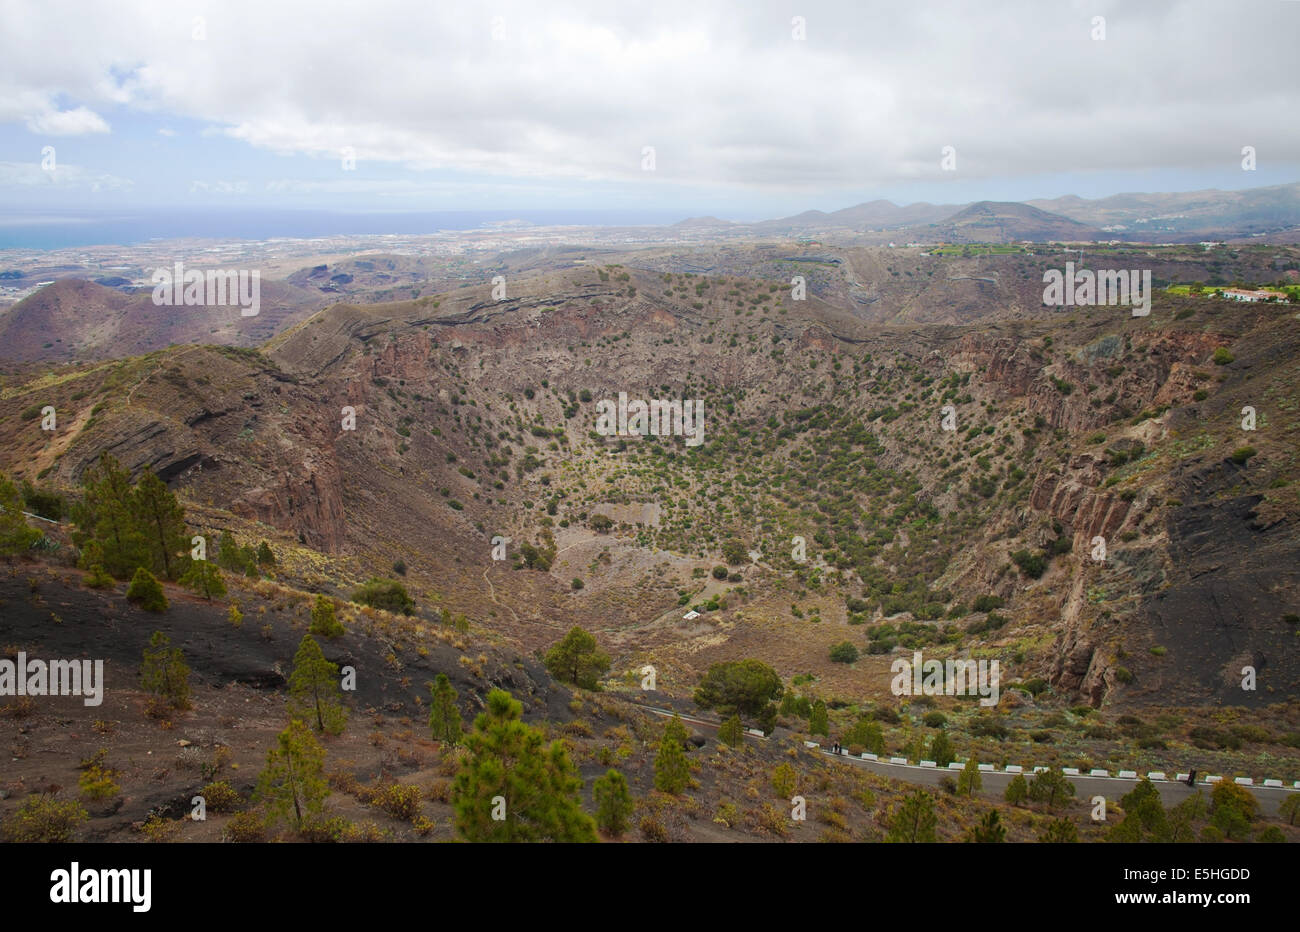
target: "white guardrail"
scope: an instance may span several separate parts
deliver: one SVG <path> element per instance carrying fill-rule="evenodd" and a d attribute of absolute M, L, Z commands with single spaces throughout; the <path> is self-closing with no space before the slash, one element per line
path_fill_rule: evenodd
<path fill-rule="evenodd" d="M 914 769 L 938 769 L 936 762 L 924 759 L 914 763 L 903 757 L 890 757 L 886 760 L 874 753 L 864 752 L 855 757 L 842 750 L 839 754 L 813 741 L 805 740 L 803 745 L 830 755 L 862 760 L 879 764 Z M 1135 770 L 1121 770 L 1113 775 L 1106 769 L 1091 769 L 1085 775 L 1076 767 L 1062 767 L 1062 773 L 1067 776 L 1122 780 L 1136 782 L 1142 778 Z M 1280 779 L 1268 778 L 1258 782 L 1252 777 L 1234 777 L 1231 781 L 1238 785 L 1300 791 L 1300 781 L 1293 781 L 1289 787 Z M 1035 774 L 1043 772 L 1051 768 L 1039 765 L 1027 768 L 1021 765 L 1008 764 L 1000 772 L 993 763 L 976 763 L 980 773 L 1003 773 L 1013 775 L 1026 773 Z M 1178 773 L 1171 780 L 1164 771 L 1151 771 L 1144 776 L 1152 782 L 1188 782 L 1189 773 Z M 1220 775 L 1206 775 L 1198 782 L 1203 785 L 1212 785 L 1223 781 L 1224 777 Z M 956 771 L 965 768 L 965 762 L 954 762 L 947 764 L 946 769 Z"/>

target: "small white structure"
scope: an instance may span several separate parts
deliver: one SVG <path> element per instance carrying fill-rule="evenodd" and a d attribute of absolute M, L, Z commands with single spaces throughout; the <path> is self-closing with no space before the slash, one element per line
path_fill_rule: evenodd
<path fill-rule="evenodd" d="M 820 746 L 817 742 L 804 740 L 805 747 L 810 748 L 819 748 Z"/>
<path fill-rule="evenodd" d="M 1283 785 L 1282 781 L 1277 779 L 1265 779 L 1262 784 L 1266 787 L 1276 787 L 1281 788 Z"/>
<path fill-rule="evenodd" d="M 764 737 L 764 734 L 761 729 L 749 728 L 746 729 L 746 733 L 752 736 L 760 737 Z"/>
<path fill-rule="evenodd" d="M 1122 770 L 1118 772 L 1118 777 L 1122 779 L 1137 779 L 1137 772 L 1130 770 Z"/>
<path fill-rule="evenodd" d="M 964 769 L 964 763 L 956 762 L 952 762 L 948 764 L 948 770 L 960 770 Z"/>
<path fill-rule="evenodd" d="M 1036 765 L 1038 766 L 1034 766 L 1032 772 L 1035 774 L 1047 772 L 1050 768 L 1040 765 Z"/>
<path fill-rule="evenodd" d="M 864 752 L 860 755 L 862 760 L 878 761 L 878 755 L 874 753 L 868 752 Z"/>
<path fill-rule="evenodd" d="M 700 613 L 694 610 L 690 610 L 683 616 L 683 620 L 692 620 L 696 618 L 700 617 Z"/>
<path fill-rule="evenodd" d="M 1175 775 L 1178 782 L 1185 782 L 1190 779 L 1190 774 L 1186 773 L 1179 773 Z"/>
<path fill-rule="evenodd" d="M 1068 767 L 1066 768 L 1062 768 L 1062 774 L 1069 776 L 1079 776 L 1080 772 L 1078 768 Z"/>
<path fill-rule="evenodd" d="M 1148 780 L 1153 781 L 1166 781 L 1167 779 L 1165 772 L 1149 772 L 1147 775 Z"/>
<path fill-rule="evenodd" d="M 1206 777 L 1204 782 L 1207 784 L 1212 784 L 1217 783 L 1222 781 L 1222 776 L 1216 775 Z"/>
<path fill-rule="evenodd" d="M 896 764 L 907 765 L 907 759 L 902 757 L 891 757 L 889 762 L 892 764 Z"/>
<path fill-rule="evenodd" d="M 1239 785 L 1244 785 L 1248 786 L 1253 785 L 1253 778 L 1245 777 L 1236 777 L 1233 782 Z"/>
<path fill-rule="evenodd" d="M 919 761 L 919 766 L 923 768 L 936 768 L 938 764 L 934 761 L 924 760 Z"/>
<path fill-rule="evenodd" d="M 1023 773 L 1023 767 L 1020 765 L 1006 765 L 1005 772 L 1009 773 L 1018 774 Z"/>
<path fill-rule="evenodd" d="M 978 770 L 984 772 L 991 772 L 995 770 L 994 764 L 990 763 L 979 763 L 978 766 Z"/>
<path fill-rule="evenodd" d="M 1095 769 L 1090 770 L 1090 777 L 1109 777 L 1109 773 L 1107 770 L 1094 768 Z"/>

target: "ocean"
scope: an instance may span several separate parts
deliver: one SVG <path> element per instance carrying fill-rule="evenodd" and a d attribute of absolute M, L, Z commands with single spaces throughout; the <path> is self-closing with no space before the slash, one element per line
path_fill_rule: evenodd
<path fill-rule="evenodd" d="M 262 240 L 276 237 L 309 238 L 336 235 L 410 235 L 478 229 L 515 221 L 537 226 L 653 226 L 671 224 L 684 218 L 679 211 L 646 209 L 468 210 L 361 212 L 297 210 L 192 210 L 158 209 L 107 211 L 0 209 L 0 248 L 50 249 L 96 245 L 132 245 L 157 240 L 185 238 Z"/>

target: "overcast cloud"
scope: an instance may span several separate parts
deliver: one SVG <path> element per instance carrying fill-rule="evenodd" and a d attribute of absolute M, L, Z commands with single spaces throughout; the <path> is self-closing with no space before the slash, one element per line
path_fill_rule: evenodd
<path fill-rule="evenodd" d="M 100 141 L 79 154 L 89 173 L 135 174 L 136 190 L 180 159 L 188 191 L 283 192 L 309 188 L 378 197 L 415 188 L 442 191 L 448 178 L 510 190 L 532 181 L 559 196 L 587 185 L 660 185 L 701 200 L 800 200 L 829 191 L 902 191 L 960 181 L 966 194 L 987 179 L 1150 173 L 1156 190 L 1187 173 L 1236 172 L 1236 186 L 1294 179 L 1300 160 L 1300 94 L 1296 58 L 1300 3 L 1275 0 L 1228 2 L 984 2 L 704 3 L 299 3 L 277 2 L 115 3 L 4 2 L 0 7 L 0 157 L 15 159 L 46 138 Z M 338 166 L 345 147 L 381 178 L 303 172 L 302 160 Z M 129 164 L 112 163 L 106 147 L 137 131 L 151 141 L 134 149 Z M 1240 150 L 1254 145 L 1261 165 L 1285 175 L 1240 179 Z M 957 172 L 940 171 L 941 147 L 955 146 Z M 641 170 L 644 146 L 655 148 L 655 173 Z M 1094 16 L 1105 16 L 1105 40 L 1092 39 Z M 792 38 L 794 16 L 805 18 L 806 40 Z M 210 154 L 217 137 L 237 147 Z"/>

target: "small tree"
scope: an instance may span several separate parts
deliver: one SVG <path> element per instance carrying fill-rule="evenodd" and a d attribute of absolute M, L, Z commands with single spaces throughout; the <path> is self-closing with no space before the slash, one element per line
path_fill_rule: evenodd
<path fill-rule="evenodd" d="M 292 815 L 293 827 L 301 832 L 306 818 L 320 814 L 330 790 L 323 774 L 324 752 L 307 726 L 296 718 L 278 735 L 277 746 L 268 751 L 266 766 L 259 778 L 254 797 L 268 806 L 268 825 L 272 826 Z"/>
<path fill-rule="evenodd" d="M 600 830 L 611 836 L 618 837 L 626 832 L 634 805 L 625 777 L 618 770 L 610 769 L 604 776 L 596 779 L 593 783 L 593 798 L 597 806 L 596 823 Z"/>
<path fill-rule="evenodd" d="M 935 762 L 938 767 L 945 768 L 955 759 L 955 752 L 952 744 L 945 732 L 941 731 L 934 736 L 931 742 L 929 751 L 930 759 Z"/>
<path fill-rule="evenodd" d="M 8 477 L 0 476 L 0 556 L 11 556 L 23 554 L 41 537 L 41 532 L 28 526 L 23 510 L 23 502 L 18 488 Z"/>
<path fill-rule="evenodd" d="M 958 795 L 972 796 L 981 791 L 982 787 L 982 777 L 978 767 L 978 763 L 974 757 L 969 757 L 966 762 L 958 778 Z"/>
<path fill-rule="evenodd" d="M 996 810 L 989 810 L 977 825 L 973 826 L 968 832 L 966 841 L 974 843 L 998 843 L 1005 842 L 1006 828 L 1001 824 L 999 815 Z"/>
<path fill-rule="evenodd" d="M 332 734 L 341 734 L 347 719 L 347 711 L 342 702 L 342 695 L 339 685 L 339 667 L 325 659 L 320 647 L 310 634 L 305 634 L 294 657 L 294 668 L 290 677 L 290 712 L 297 717 L 313 723 L 316 729 Z"/>
<path fill-rule="evenodd" d="M 784 762 L 773 769 L 771 777 L 773 788 L 778 797 L 785 799 L 792 797 L 798 787 L 798 773 L 790 763 Z"/>
<path fill-rule="evenodd" d="M 813 706 L 809 722 L 809 734 L 829 736 L 829 727 L 827 707 L 823 700 L 818 699 Z"/>
<path fill-rule="evenodd" d="M 168 602 L 160 584 L 153 574 L 143 567 L 138 567 L 127 589 L 126 596 L 128 601 L 147 611 L 162 612 L 168 608 Z"/>
<path fill-rule="evenodd" d="M 317 594 L 311 613 L 311 624 L 309 628 L 309 633 L 319 635 L 331 639 L 341 636 L 345 633 L 343 626 L 337 619 L 333 600 L 322 594 Z"/>
<path fill-rule="evenodd" d="M 228 607 L 227 618 L 230 624 L 236 628 L 241 628 L 244 616 L 237 603 L 232 601 Z"/>
<path fill-rule="evenodd" d="M 197 594 L 202 596 L 209 601 L 215 596 L 222 596 L 226 594 L 226 587 L 220 570 L 207 560 L 191 560 L 188 567 L 182 575 L 179 582 Z"/>
<path fill-rule="evenodd" d="M 1059 818 L 1048 824 L 1039 837 L 1039 843 L 1078 843 L 1077 827 L 1069 818 Z"/>
<path fill-rule="evenodd" d="M 689 764 L 685 755 L 684 744 L 688 736 L 686 730 L 676 713 L 667 724 L 657 752 L 654 764 L 655 775 L 654 780 L 655 788 L 670 794 L 679 794 L 689 785 L 690 777 Z"/>
<path fill-rule="evenodd" d="M 599 689 L 599 678 L 608 671 L 610 663 L 609 655 L 600 650 L 595 638 L 579 626 L 574 625 L 564 637 L 545 654 L 544 662 L 548 670 L 556 679 L 587 689 Z"/>
<path fill-rule="evenodd" d="M 594 820 L 580 808 L 581 781 L 561 740 L 544 746 L 542 733 L 521 721 L 522 706 L 503 690 L 493 689 L 487 696 L 487 708 L 476 718 L 473 731 L 466 738 L 470 759 L 460 770 L 453 781 L 452 798 L 457 832 L 468 841 L 527 841 L 588 842 L 597 840 Z"/>
<path fill-rule="evenodd" d="M 460 741 L 463 733 L 463 722 L 456 703 L 457 693 L 446 674 L 439 672 L 434 682 L 429 684 L 431 694 L 429 724 L 433 739 L 454 745 Z"/>
<path fill-rule="evenodd" d="M 722 723 L 719 729 L 718 735 L 719 741 L 732 747 L 742 747 L 744 730 L 739 715 L 734 715 Z"/>
<path fill-rule="evenodd" d="M 1216 784 L 1211 793 L 1211 824 L 1220 830 L 1227 837 L 1234 840 L 1242 840 L 1249 837 L 1251 823 L 1258 818 L 1258 805 L 1254 796 L 1242 787 L 1234 783 L 1221 782 Z"/>
<path fill-rule="evenodd" d="M 1061 770 L 1049 769 L 1038 774 L 1029 786 L 1029 800 L 1046 803 L 1049 808 L 1053 808 L 1071 798 L 1075 795 L 1075 788 L 1065 777 Z"/>
<path fill-rule="evenodd" d="M 909 843 L 931 843 L 936 841 L 935 831 L 937 819 L 933 809 L 933 798 L 925 791 L 916 791 L 905 798 L 899 808 L 893 815 L 885 838 L 886 842 Z"/>
<path fill-rule="evenodd" d="M 106 572 L 102 564 L 96 563 L 90 566 L 89 570 L 83 580 L 83 584 L 89 588 L 100 590 L 112 588 L 114 585 L 114 578 Z"/>
<path fill-rule="evenodd" d="M 190 703 L 189 668 L 184 662 L 183 653 L 179 648 L 171 647 L 169 638 L 160 631 L 155 631 L 143 655 L 141 674 L 141 686 L 152 695 L 152 703 L 155 707 L 168 706 L 177 709 L 187 709 Z"/>
<path fill-rule="evenodd" d="M 1004 794 L 1005 799 L 1008 803 L 1018 806 L 1028 797 L 1028 784 L 1023 775 L 1024 774 L 1016 774 L 1009 783 Z"/>
<path fill-rule="evenodd" d="M 885 752 L 885 742 L 882 728 L 878 723 L 864 715 L 858 719 L 848 733 L 845 739 L 845 743 L 850 746 L 860 746 L 870 753 L 881 754 Z"/>
<path fill-rule="evenodd" d="M 1144 777 L 1133 790 L 1121 798 L 1120 805 L 1124 813 L 1124 818 L 1110 833 L 1113 840 L 1141 841 L 1144 834 L 1157 841 L 1167 840 L 1169 832 L 1168 819 L 1158 792 L 1150 780 Z"/>
<path fill-rule="evenodd" d="M 768 704 L 782 699 L 784 688 L 779 675 L 772 667 L 758 660 L 747 659 L 739 661 L 724 661 L 712 664 L 694 694 L 694 701 L 701 709 L 714 709 L 724 716 L 734 713 L 757 717 Z"/>
<path fill-rule="evenodd" d="M 1279 815 L 1287 819 L 1288 825 L 1295 825 L 1297 817 L 1300 816 L 1300 794 L 1293 793 L 1288 795 L 1279 808 Z"/>
<path fill-rule="evenodd" d="M 260 566 L 274 566 L 276 562 L 274 555 L 266 540 L 262 540 L 257 549 L 257 561 Z"/>
<path fill-rule="evenodd" d="M 128 500 L 129 511 L 150 555 L 152 569 L 167 579 L 175 579 L 181 569 L 178 554 L 186 545 L 186 530 L 183 510 L 173 492 L 153 472 L 146 470 L 140 477 Z"/>

